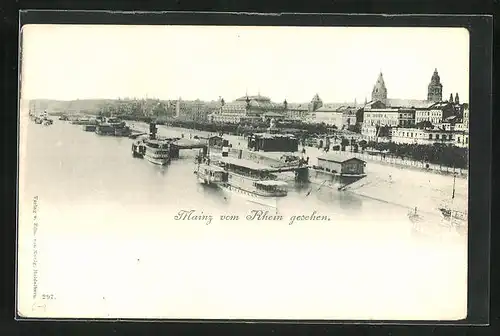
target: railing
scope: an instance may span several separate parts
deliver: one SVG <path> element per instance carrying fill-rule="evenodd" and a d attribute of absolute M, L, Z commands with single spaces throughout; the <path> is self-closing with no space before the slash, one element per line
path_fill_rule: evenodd
<path fill-rule="evenodd" d="M 385 154 L 385 158 L 383 154 L 377 154 L 371 155 L 367 153 L 358 153 L 347 151 L 336 151 L 334 152 L 343 155 L 354 156 L 358 158 L 362 159 L 366 161 L 376 161 L 382 164 L 393 165 L 399 166 L 407 168 L 413 168 L 425 170 L 430 170 L 441 173 L 446 174 L 456 173 L 458 177 L 462 177 L 466 178 L 468 175 L 468 169 L 455 168 L 441 165 L 437 164 L 429 163 L 422 162 L 409 159 L 403 159 L 395 157 L 389 154 Z"/>

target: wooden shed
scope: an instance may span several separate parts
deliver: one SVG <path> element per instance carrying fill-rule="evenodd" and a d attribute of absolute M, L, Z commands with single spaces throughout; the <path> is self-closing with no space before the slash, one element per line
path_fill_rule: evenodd
<path fill-rule="evenodd" d="M 364 175 L 364 168 L 366 164 L 365 161 L 358 158 L 354 156 L 337 154 L 338 153 L 328 153 L 319 157 L 318 158 L 318 168 L 329 172 L 336 173 L 355 175 Z"/>

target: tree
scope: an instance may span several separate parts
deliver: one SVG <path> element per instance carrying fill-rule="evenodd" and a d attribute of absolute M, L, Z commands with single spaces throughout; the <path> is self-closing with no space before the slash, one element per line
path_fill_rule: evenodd
<path fill-rule="evenodd" d="M 367 148 L 368 142 L 365 140 L 361 140 L 360 142 L 359 140 L 359 145 L 363 151 Z"/>

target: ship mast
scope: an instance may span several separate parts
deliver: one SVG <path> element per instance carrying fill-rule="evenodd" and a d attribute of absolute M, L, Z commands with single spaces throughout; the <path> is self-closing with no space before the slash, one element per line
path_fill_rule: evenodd
<path fill-rule="evenodd" d="M 456 176 L 455 167 L 453 170 L 453 183 L 452 198 L 451 198 L 453 202 L 455 195 L 455 190 L 456 180 Z"/>
<path fill-rule="evenodd" d="M 456 176 L 455 167 L 453 167 L 453 185 L 451 201 L 450 208 L 450 225 L 451 227 L 455 226 L 453 224 L 454 211 L 453 206 L 455 195 L 455 190 Z"/>

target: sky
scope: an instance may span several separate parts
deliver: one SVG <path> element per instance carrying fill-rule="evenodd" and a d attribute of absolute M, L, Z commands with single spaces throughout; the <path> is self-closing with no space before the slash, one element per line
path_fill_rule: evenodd
<path fill-rule="evenodd" d="M 245 95 L 259 94 L 270 97 L 273 101 L 308 102 L 317 93 L 324 102 L 364 102 L 365 98 L 370 100 L 372 88 L 382 71 L 389 98 L 414 99 L 427 99 L 427 86 L 436 67 L 443 83 L 443 98 L 447 99 L 451 93 L 458 93 L 462 102 L 468 102 L 469 80 L 469 34 L 465 28 L 386 28 L 364 27 L 273 27 L 197 26 L 27 25 L 22 29 L 21 99 L 53 99 L 64 100 L 106 98 L 113 99 L 126 97 L 195 100 L 216 100 L 220 97 L 230 101 Z"/>

